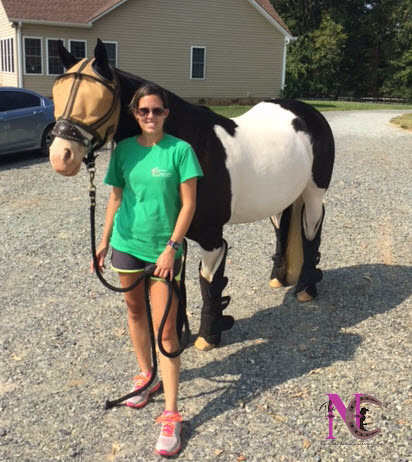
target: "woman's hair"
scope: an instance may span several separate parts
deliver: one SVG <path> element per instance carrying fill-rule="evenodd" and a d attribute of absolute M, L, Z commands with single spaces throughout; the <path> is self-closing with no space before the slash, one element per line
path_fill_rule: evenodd
<path fill-rule="evenodd" d="M 134 94 L 132 99 L 129 105 L 129 109 L 132 113 L 138 108 L 140 99 L 145 96 L 154 95 L 159 96 L 162 101 L 164 109 L 168 109 L 168 98 L 165 90 L 156 84 L 152 83 L 145 83 L 138 88 Z"/>

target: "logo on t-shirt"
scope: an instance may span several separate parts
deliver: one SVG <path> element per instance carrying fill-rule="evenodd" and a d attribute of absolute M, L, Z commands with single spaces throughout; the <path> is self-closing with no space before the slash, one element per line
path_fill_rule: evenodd
<path fill-rule="evenodd" d="M 160 169 L 159 167 L 156 167 L 151 170 L 152 177 L 170 177 L 172 174 L 173 173 L 169 171 L 164 169 Z"/>

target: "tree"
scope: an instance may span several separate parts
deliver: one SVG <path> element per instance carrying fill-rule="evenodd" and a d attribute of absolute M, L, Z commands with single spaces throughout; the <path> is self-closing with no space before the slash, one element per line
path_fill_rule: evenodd
<path fill-rule="evenodd" d="M 298 40 L 290 45 L 287 60 L 286 85 L 284 91 L 285 97 L 312 96 L 321 97 L 330 96 L 337 97 L 340 85 L 339 78 L 343 55 L 343 50 L 346 38 L 342 26 L 333 21 L 329 14 L 323 14 L 319 28 L 298 38 Z"/>
<path fill-rule="evenodd" d="M 306 95 L 321 96 L 376 96 L 396 95 L 411 98 L 412 10 L 412 0 L 377 0 L 373 1 L 353 0 L 270 0 L 297 39 L 289 45 L 287 61 L 285 95 L 291 97 Z"/>
<path fill-rule="evenodd" d="M 272 4 L 294 35 L 299 37 L 318 28 L 321 22 L 322 17 L 322 13 L 327 8 L 328 0 L 271 0 Z"/>
<path fill-rule="evenodd" d="M 344 55 L 344 47 L 347 37 L 343 30 L 343 26 L 335 22 L 328 13 L 324 14 L 319 28 L 309 34 L 309 40 L 312 40 L 314 48 L 312 70 L 312 80 L 309 87 L 313 93 L 319 96 L 326 96 L 337 97 L 340 89 L 340 76 L 342 63 Z"/>
<path fill-rule="evenodd" d="M 392 12 L 392 21 L 394 34 L 389 62 L 390 66 L 386 71 L 384 77 L 384 81 L 380 90 L 382 94 L 392 97 L 412 99 L 412 0 L 398 1 Z"/>

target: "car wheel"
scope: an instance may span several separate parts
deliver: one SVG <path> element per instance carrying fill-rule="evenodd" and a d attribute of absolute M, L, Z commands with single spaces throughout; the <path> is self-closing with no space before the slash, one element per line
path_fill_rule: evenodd
<path fill-rule="evenodd" d="M 48 156 L 49 154 L 49 149 L 54 139 L 54 137 L 51 132 L 54 126 L 54 124 L 50 124 L 52 125 L 47 126 L 43 133 L 42 137 L 41 146 L 41 152 L 42 156 Z"/>

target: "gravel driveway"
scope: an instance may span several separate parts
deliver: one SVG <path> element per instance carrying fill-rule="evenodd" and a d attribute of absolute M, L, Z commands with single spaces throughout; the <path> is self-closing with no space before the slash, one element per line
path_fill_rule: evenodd
<path fill-rule="evenodd" d="M 326 216 L 323 228 L 321 268 L 325 271 L 318 300 L 300 305 L 289 290 L 268 288 L 274 237 L 269 220 L 247 225 L 228 226 L 224 234 L 230 246 L 227 264 L 228 286 L 224 293 L 233 296 L 227 312 L 237 318 L 234 328 L 225 334 L 221 347 L 205 354 L 191 347 L 182 356 L 180 403 L 184 418 L 183 445 L 179 460 L 208 461 L 411 461 L 412 368 L 411 327 L 412 252 L 411 185 L 412 134 L 390 126 L 389 120 L 403 111 L 326 112 L 335 135 L 337 152 L 334 174 L 326 199 Z M 89 271 L 89 230 L 87 180 L 85 171 L 72 179 L 55 174 L 46 160 L 27 158 L 0 164 L 1 231 L 1 290 L 0 461 L 14 462 L 85 461 L 159 461 L 153 450 L 159 432 L 153 421 L 163 411 L 163 394 L 157 394 L 148 406 L 139 412 L 123 406 L 105 412 L 103 403 L 128 391 L 132 375 L 137 371 L 128 335 L 122 296 L 107 291 Z M 346 407 L 355 393 L 367 393 L 382 401 L 382 407 L 368 405 L 367 428 L 381 427 L 381 434 L 364 443 L 351 436 L 338 413 L 334 421 L 334 440 L 328 440 L 328 420 L 320 407 L 327 399 L 326 393 L 338 393 Z M 200 319 L 200 290 L 196 274 L 200 256 L 195 245 L 190 242 L 187 272 L 188 306 L 192 331 L 196 334 Z M 98 226 L 102 224 L 108 188 L 101 184 L 108 158 L 102 155 L 98 160 Z"/>

